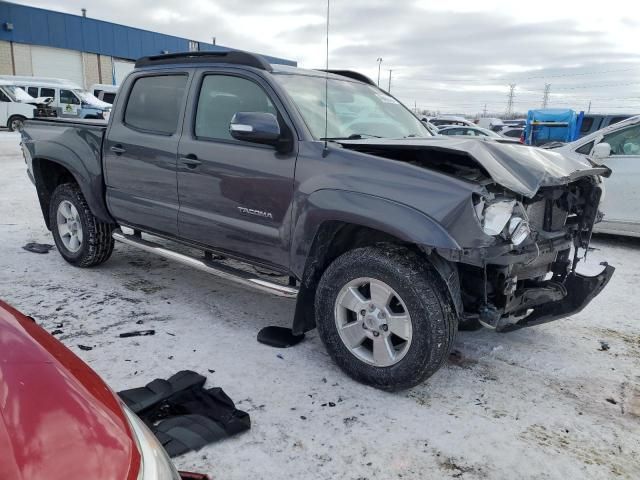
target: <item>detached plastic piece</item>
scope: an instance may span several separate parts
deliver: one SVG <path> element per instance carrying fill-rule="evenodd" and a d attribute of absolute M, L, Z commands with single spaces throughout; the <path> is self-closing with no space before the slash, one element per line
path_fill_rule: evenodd
<path fill-rule="evenodd" d="M 305 337 L 304 333 L 295 336 L 290 328 L 275 326 L 269 326 L 260 330 L 257 337 L 258 342 L 277 348 L 286 348 L 294 346 L 301 342 Z"/>
<path fill-rule="evenodd" d="M 210 478 L 208 475 L 196 473 L 191 472 L 179 471 L 179 473 L 181 480 L 210 480 Z"/>
<path fill-rule="evenodd" d="M 194 372 L 186 370 L 179 372 L 171 377 L 167 380 L 161 379 L 156 379 L 145 386 L 118 392 L 118 395 L 133 412 L 141 416 L 143 411 L 167 399 L 173 394 L 194 387 L 202 388 L 206 380 L 205 377 Z"/>
<path fill-rule="evenodd" d="M 251 425 L 249 414 L 235 408 L 234 402 L 219 388 L 203 389 L 206 378 L 192 371 L 181 371 L 167 380 L 157 379 L 143 387 L 124 391 L 117 393 L 125 402 L 145 423 L 155 435 L 171 457 L 199 449 L 208 444 L 248 430 Z"/>
<path fill-rule="evenodd" d="M 50 244 L 43 244 L 32 242 L 28 243 L 22 247 L 25 250 L 30 252 L 42 254 L 46 254 L 55 247 Z"/>

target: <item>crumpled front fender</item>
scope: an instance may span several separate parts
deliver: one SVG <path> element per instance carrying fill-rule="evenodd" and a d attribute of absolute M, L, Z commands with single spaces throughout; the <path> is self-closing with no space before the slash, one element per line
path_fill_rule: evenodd
<path fill-rule="evenodd" d="M 613 275 L 615 268 L 603 262 L 605 268 L 600 274 L 593 276 L 585 276 L 575 272 L 568 275 L 564 283 L 568 294 L 561 300 L 544 304 L 534 308 L 533 312 L 525 318 L 515 323 L 499 326 L 495 329 L 499 332 L 508 332 L 531 326 L 537 325 L 573 315 L 583 310 L 605 287 Z"/>

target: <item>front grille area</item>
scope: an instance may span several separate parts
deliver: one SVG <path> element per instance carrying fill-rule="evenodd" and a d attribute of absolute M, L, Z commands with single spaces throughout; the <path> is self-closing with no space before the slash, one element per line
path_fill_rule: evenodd
<path fill-rule="evenodd" d="M 526 210 L 530 224 L 535 231 L 545 231 L 552 232 L 561 230 L 564 226 L 568 216 L 568 212 L 559 207 L 557 201 L 542 199 L 526 206 Z M 545 225 L 545 214 L 548 210 L 550 214 L 550 217 Z"/>

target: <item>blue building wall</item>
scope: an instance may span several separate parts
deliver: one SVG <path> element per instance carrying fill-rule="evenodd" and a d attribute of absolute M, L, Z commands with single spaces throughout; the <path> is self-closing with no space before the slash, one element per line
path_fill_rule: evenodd
<path fill-rule="evenodd" d="M 164 50 L 170 53 L 189 51 L 189 39 L 158 33 L 90 18 L 4 2 L 0 2 L 0 40 L 88 52 L 133 60 L 143 56 L 162 54 Z M 199 42 L 201 51 L 227 51 L 233 48 Z M 263 55 L 269 62 L 295 66 L 297 62 L 267 55 Z M 7 28 L 10 23 L 14 29 Z"/>

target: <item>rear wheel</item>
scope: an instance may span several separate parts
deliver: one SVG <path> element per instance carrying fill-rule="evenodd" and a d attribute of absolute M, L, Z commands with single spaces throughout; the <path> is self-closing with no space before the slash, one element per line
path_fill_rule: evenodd
<path fill-rule="evenodd" d="M 9 131 L 13 132 L 16 131 L 20 131 L 22 130 L 24 125 L 25 117 L 19 116 L 20 115 L 15 115 L 11 117 L 10 117 L 7 123 L 7 128 L 8 126 Z"/>
<path fill-rule="evenodd" d="M 114 229 L 114 225 L 100 221 L 92 213 L 79 187 L 73 183 L 58 185 L 53 194 L 50 203 L 49 216 L 50 224 L 57 249 L 67 262 L 80 267 L 89 267 L 101 264 L 109 258 L 114 248 L 114 241 L 111 235 Z"/>
<path fill-rule="evenodd" d="M 394 246 L 377 246 L 352 250 L 337 258 L 325 271 L 319 284 L 316 297 L 316 319 L 319 333 L 330 355 L 344 371 L 358 381 L 386 390 L 397 390 L 417 385 L 435 373 L 448 356 L 457 332 L 457 319 L 446 287 L 436 271 L 425 258 L 406 248 Z"/>

